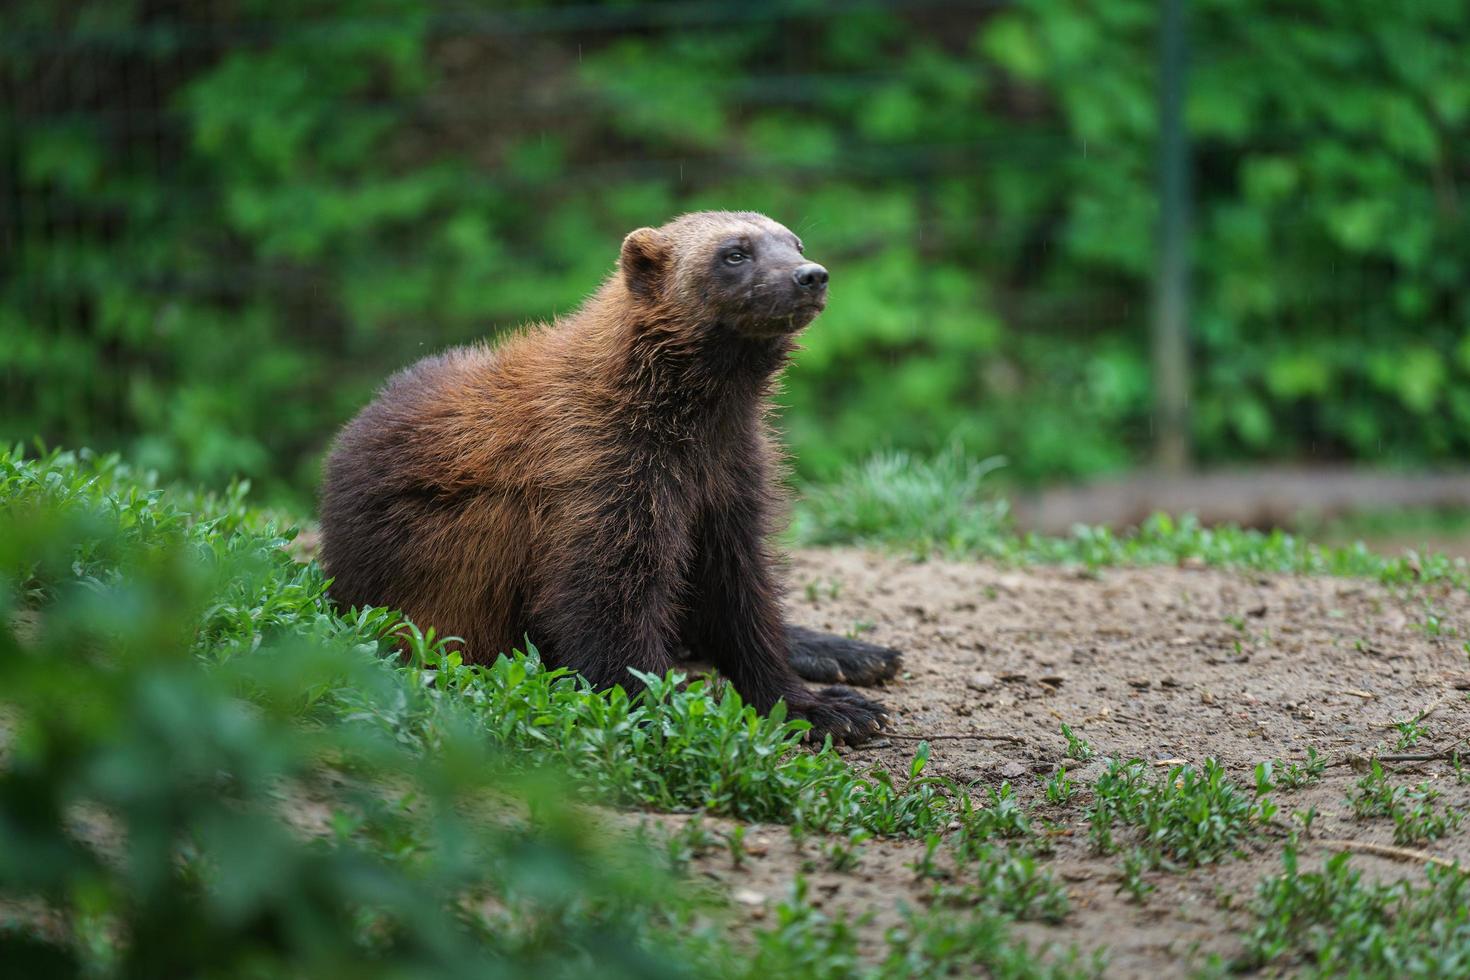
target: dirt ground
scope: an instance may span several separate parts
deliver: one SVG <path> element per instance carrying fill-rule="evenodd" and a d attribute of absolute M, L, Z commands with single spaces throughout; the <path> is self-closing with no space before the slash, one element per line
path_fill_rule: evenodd
<path fill-rule="evenodd" d="M 1064 760 L 1079 788 L 1090 785 L 1104 765 L 1065 760 L 1064 721 L 1104 756 L 1200 762 L 1213 756 L 1245 787 L 1257 761 L 1304 759 L 1310 746 L 1331 760 L 1323 781 L 1303 790 L 1273 792 L 1284 826 L 1295 809 L 1320 811 L 1301 855 L 1303 868 L 1317 868 L 1343 840 L 1392 844 L 1391 821 L 1354 819 L 1345 800 L 1368 753 L 1396 753 L 1394 721 L 1426 714 L 1423 740 L 1403 753 L 1434 754 L 1470 734 L 1470 664 L 1464 646 L 1470 621 L 1470 595 L 1446 588 L 1396 589 L 1365 581 L 1181 568 L 1105 569 L 1093 575 L 1066 568 L 1015 569 L 834 550 L 797 553 L 790 568 L 790 614 L 800 624 L 841 632 L 860 627 L 869 639 L 906 650 L 905 671 L 877 695 L 895 715 L 892 736 L 843 752 L 857 766 L 883 766 L 902 776 L 920 737 L 932 740 L 929 772 L 984 787 L 1008 780 L 1039 814 L 1066 823 L 1049 866 L 1067 884 L 1072 910 L 1062 925 L 1018 927 L 1030 940 L 1109 950 L 1109 977 L 1186 974 L 1209 953 L 1232 954 L 1249 920 L 1241 909 L 1262 877 L 1280 872 L 1281 838 L 1215 866 L 1186 873 L 1150 872 L 1156 890 L 1142 907 L 1118 892 L 1120 858 L 1092 854 L 1082 814 L 1090 794 L 1083 792 L 1065 809 L 1048 807 L 1040 785 Z M 810 893 L 824 908 L 874 916 L 864 932 L 875 944 L 903 903 L 917 903 L 926 890 L 909 865 L 922 853 L 922 843 L 872 840 L 855 872 L 837 873 L 818 868 L 809 874 Z M 765 919 L 774 903 L 788 895 L 799 858 L 784 827 L 751 827 L 746 840 L 753 856 L 737 870 L 727 854 L 710 854 L 697 865 L 752 917 Z M 1470 787 L 1457 785 L 1447 761 L 1436 759 L 1390 765 L 1393 783 L 1431 782 L 1457 810 L 1470 806 Z M 1422 850 L 1470 865 L 1470 822 Z M 1420 875 L 1416 862 L 1358 854 L 1355 865 L 1380 878 Z"/>

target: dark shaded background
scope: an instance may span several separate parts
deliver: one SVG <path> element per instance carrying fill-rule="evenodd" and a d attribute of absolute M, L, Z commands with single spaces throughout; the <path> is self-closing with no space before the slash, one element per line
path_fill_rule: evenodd
<path fill-rule="evenodd" d="M 307 501 L 328 439 L 391 369 L 431 350 L 572 308 L 611 269 L 622 233 L 696 207 L 756 208 L 787 222 L 833 272 L 833 301 L 788 376 L 786 424 L 802 476 L 819 479 L 879 446 L 1007 455 L 1010 479 L 1033 483 L 1123 470 L 1148 458 L 1154 437 L 1149 331 L 1156 262 L 1159 4 L 1151 0 L 654 2 L 454 4 L 412 0 L 19 3 L 0 14 L 0 255 L 0 438 L 115 448 L 170 475 L 217 482 L 244 473 L 278 500 Z M 1189 6 L 1186 124 L 1192 150 L 1192 433 L 1196 461 L 1361 461 L 1392 466 L 1444 465 L 1470 452 L 1470 11 L 1461 0 L 1389 4 L 1350 0 L 1195 0 Z"/>

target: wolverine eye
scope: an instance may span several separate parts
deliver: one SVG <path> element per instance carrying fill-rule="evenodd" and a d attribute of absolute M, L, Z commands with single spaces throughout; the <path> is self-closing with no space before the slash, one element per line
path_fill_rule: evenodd
<path fill-rule="evenodd" d="M 736 249 L 726 253 L 723 260 L 730 265 L 738 265 L 748 260 L 749 256 L 743 251 Z"/>
<path fill-rule="evenodd" d="M 804 254 L 804 244 L 799 239 L 795 243 L 795 247 L 799 254 Z"/>

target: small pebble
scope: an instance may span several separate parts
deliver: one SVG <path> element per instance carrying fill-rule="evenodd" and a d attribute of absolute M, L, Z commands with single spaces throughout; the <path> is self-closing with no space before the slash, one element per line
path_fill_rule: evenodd
<path fill-rule="evenodd" d="M 995 687 L 997 682 L 995 676 L 986 672 L 979 672 L 970 676 L 966 681 L 966 686 L 970 689 L 979 692 L 989 691 Z"/>

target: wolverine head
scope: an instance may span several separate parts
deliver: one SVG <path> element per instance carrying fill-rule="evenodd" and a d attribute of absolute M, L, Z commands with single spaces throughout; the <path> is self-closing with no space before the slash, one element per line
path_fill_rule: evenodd
<path fill-rule="evenodd" d="M 829 275 L 825 267 L 804 258 L 801 240 L 783 225 L 755 212 L 698 212 L 682 216 L 658 228 L 639 228 L 624 238 L 618 270 L 630 294 L 640 302 L 660 306 L 754 337 L 773 337 L 793 333 L 807 326 L 825 307 Z"/>

